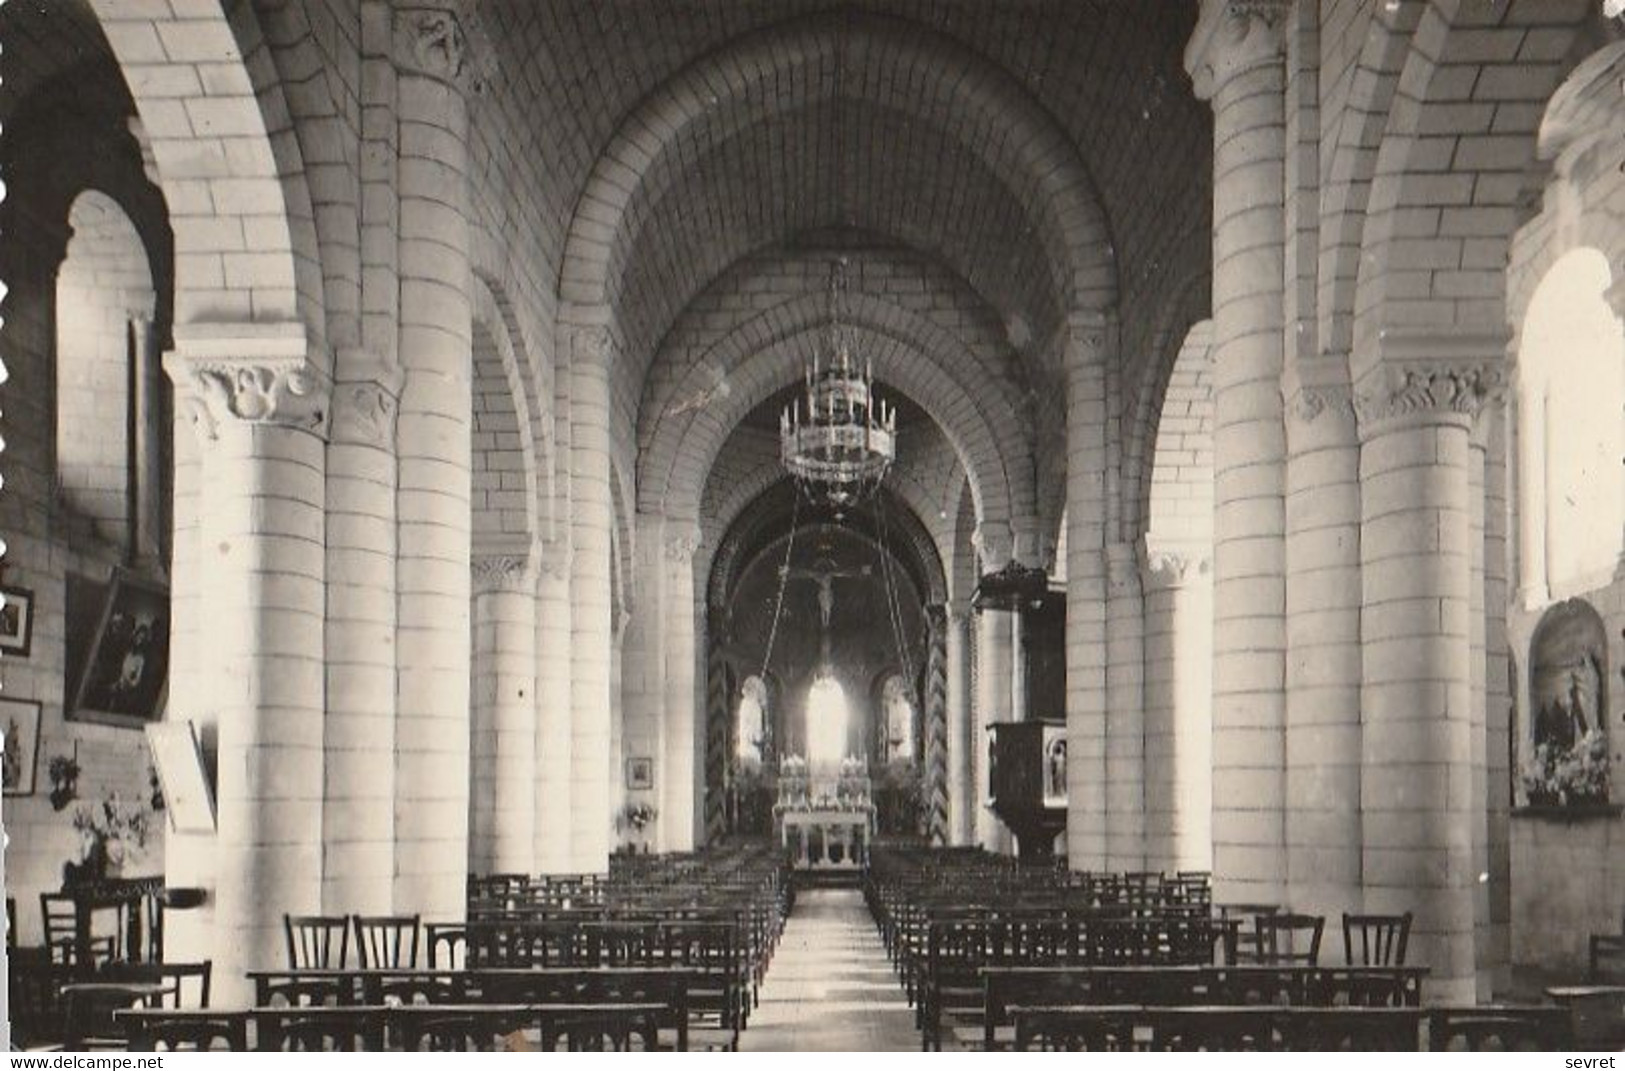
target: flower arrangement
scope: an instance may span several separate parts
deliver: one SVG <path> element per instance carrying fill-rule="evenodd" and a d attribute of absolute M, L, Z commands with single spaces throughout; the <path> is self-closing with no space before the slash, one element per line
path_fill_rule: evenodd
<path fill-rule="evenodd" d="M 627 803 L 621 813 L 621 820 L 623 825 L 629 827 L 639 834 L 657 817 L 658 812 L 653 806 L 645 802 Z"/>
<path fill-rule="evenodd" d="M 1594 729 L 1581 735 L 1569 749 L 1546 743 L 1537 745 L 1522 774 L 1522 784 L 1531 805 L 1562 806 L 1605 803 L 1609 800 L 1610 778 L 1610 759 L 1607 740 L 1600 730 Z"/>
<path fill-rule="evenodd" d="M 107 876 L 109 870 L 121 868 L 129 851 L 144 849 L 152 832 L 150 812 L 141 803 L 125 803 L 116 792 L 110 794 L 97 805 L 82 805 L 75 810 L 73 826 L 81 837 L 81 859 L 76 874 L 82 878 L 97 879 Z"/>

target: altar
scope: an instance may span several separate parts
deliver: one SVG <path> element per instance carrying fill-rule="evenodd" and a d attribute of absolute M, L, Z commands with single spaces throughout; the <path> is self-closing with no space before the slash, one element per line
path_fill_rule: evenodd
<path fill-rule="evenodd" d="M 860 760 L 850 757 L 831 769 L 811 770 L 805 760 L 790 756 L 780 764 L 778 801 L 773 809 L 782 847 L 793 870 L 804 872 L 856 872 L 866 868 L 873 834 L 875 813 L 866 765 Z"/>

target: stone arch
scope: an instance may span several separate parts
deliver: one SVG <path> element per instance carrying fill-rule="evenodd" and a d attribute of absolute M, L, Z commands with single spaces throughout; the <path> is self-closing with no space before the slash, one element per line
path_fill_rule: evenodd
<path fill-rule="evenodd" d="M 72 235 L 56 279 L 56 472 L 60 493 L 66 505 L 115 547 L 130 548 L 137 519 L 131 511 L 130 462 L 134 448 L 129 414 L 136 401 L 131 387 L 134 376 L 151 370 L 134 366 L 148 345 L 158 298 L 148 253 L 133 222 L 114 198 L 90 188 L 75 197 L 66 219 Z"/>
<path fill-rule="evenodd" d="M 1484 7 L 1470 0 L 1433 0 L 1422 13 L 1406 57 L 1375 164 L 1355 291 L 1352 380 L 1358 384 L 1379 365 L 1387 337 L 1416 323 L 1433 330 L 1482 335 L 1487 347 L 1505 331 L 1505 264 L 1528 166 L 1534 158 L 1541 107 L 1496 108 L 1496 134 L 1472 134 L 1461 105 L 1462 85 L 1472 85 L 1479 100 L 1544 106 L 1560 79 L 1561 63 L 1591 7 L 1577 4 L 1558 9 L 1540 0 L 1512 0 L 1494 10 L 1495 25 L 1483 26 Z M 1549 61 L 1492 66 L 1479 58 L 1492 46 L 1510 47 L 1519 55 L 1532 26 L 1544 28 L 1539 50 Z M 1443 158 L 1452 168 L 1445 174 L 1429 163 Z"/>
<path fill-rule="evenodd" d="M 842 45 L 847 20 L 814 15 L 742 37 L 690 66 L 652 94 L 624 122 L 598 159 L 579 200 L 566 242 L 560 289 L 563 300 L 585 307 L 608 308 L 613 249 L 640 182 L 690 125 L 782 76 L 785 68 L 816 62 Z M 1044 192 L 1069 259 L 1064 266 L 1063 285 L 1069 307 L 1107 307 L 1115 302 L 1115 272 L 1111 269 L 1109 232 L 1083 165 L 1057 124 L 1037 107 L 1013 76 L 961 46 L 916 24 L 867 15 L 855 27 L 859 39 L 898 50 L 908 71 L 953 71 L 941 84 L 948 110 L 996 135 L 988 143 L 1010 148 L 1017 166 Z M 913 82 L 893 88 L 900 94 L 920 89 Z"/>
<path fill-rule="evenodd" d="M 1158 427 L 1169 382 L 1193 331 L 1205 323 L 1211 333 L 1208 309 L 1211 290 L 1211 271 L 1200 271 L 1170 291 L 1171 299 L 1149 335 L 1145 359 L 1140 365 L 1132 399 L 1132 409 L 1125 413 L 1122 489 L 1123 538 L 1134 539 L 1147 529 L 1147 501 L 1150 491 L 1151 469 Z"/>
<path fill-rule="evenodd" d="M 706 369 L 722 368 L 730 386 L 725 398 L 676 414 L 656 411 L 645 404 L 639 438 L 643 446 L 638 487 L 646 508 L 681 517 L 695 516 L 712 459 L 731 429 L 750 409 L 799 377 L 818 346 L 827 312 L 821 299 L 810 295 L 777 306 L 725 338 L 675 388 L 676 397 L 704 396 Z M 1009 440 L 1018 433 L 963 387 L 978 366 L 954 338 L 905 309 L 872 299 L 853 299 L 848 318 L 860 351 L 873 353 L 881 370 L 879 377 L 919 403 L 941 428 L 971 475 L 979 515 L 1001 520 L 1030 515 L 1033 493 L 1026 444 Z"/>
<path fill-rule="evenodd" d="M 1161 382 L 1148 427 L 1149 448 L 1142 461 L 1141 492 L 1136 504 L 1139 518 L 1135 533 L 1211 548 L 1213 497 L 1213 427 L 1212 320 L 1203 320 L 1191 326 Z"/>
<path fill-rule="evenodd" d="M 522 356 L 516 351 L 509 325 L 489 288 L 476 279 L 472 324 L 473 472 L 472 491 L 474 553 L 527 555 L 540 532 L 539 468 L 535 432 L 538 420 Z"/>
<path fill-rule="evenodd" d="M 1328 163 L 1323 177 L 1319 255 L 1317 346 L 1322 353 L 1347 354 L 1351 348 L 1356 279 L 1372 183 L 1373 146 L 1380 142 L 1423 4 L 1377 4 L 1368 10 L 1350 9 L 1349 18 L 1366 17 L 1364 37 L 1350 70 L 1340 73 L 1333 93 L 1346 93 L 1342 107 L 1337 109 Z M 1288 347 L 1287 361 L 1293 360 L 1293 348 Z"/>
<path fill-rule="evenodd" d="M 556 511 L 554 505 L 558 461 L 554 433 L 552 397 L 539 389 L 535 348 L 529 345 L 506 289 L 492 278 L 477 270 L 473 275 L 470 297 L 473 322 L 487 326 L 502 358 L 503 377 L 512 397 L 526 460 L 526 487 L 530 533 L 537 539 L 552 538 Z"/>
<path fill-rule="evenodd" d="M 185 13 L 154 14 L 119 0 L 90 0 L 122 71 L 141 75 L 127 80 L 151 147 L 177 243 L 189 252 L 175 260 L 175 322 L 301 322 L 313 344 L 323 341 L 326 329 L 321 262 L 309 192 L 296 138 L 276 135 L 272 120 L 288 114 L 288 106 L 252 5 L 234 2 L 229 13 L 214 1 L 188 5 Z M 194 98 L 183 107 L 165 87 L 186 85 Z M 325 345 L 311 345 L 312 363 L 326 370 Z"/>

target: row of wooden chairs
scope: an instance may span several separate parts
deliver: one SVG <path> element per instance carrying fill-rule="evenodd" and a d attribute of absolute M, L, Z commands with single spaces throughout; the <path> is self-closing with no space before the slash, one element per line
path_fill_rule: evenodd
<path fill-rule="evenodd" d="M 418 966 L 421 920 L 419 915 L 390 916 L 340 915 L 284 915 L 284 922 L 289 969 L 341 969 L 349 966 L 350 941 L 353 932 L 359 965 L 364 968 L 414 968 Z"/>

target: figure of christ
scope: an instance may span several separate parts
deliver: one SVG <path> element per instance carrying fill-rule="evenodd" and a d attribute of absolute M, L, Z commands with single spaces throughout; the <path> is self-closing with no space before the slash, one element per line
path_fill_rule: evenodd
<path fill-rule="evenodd" d="M 873 566 L 866 565 L 854 570 L 836 570 L 828 559 L 820 559 L 813 568 L 781 567 L 781 574 L 791 580 L 810 580 L 818 586 L 817 599 L 821 623 L 820 642 L 821 665 L 830 665 L 830 629 L 835 603 L 834 581 L 843 578 L 867 578 L 873 575 Z"/>

